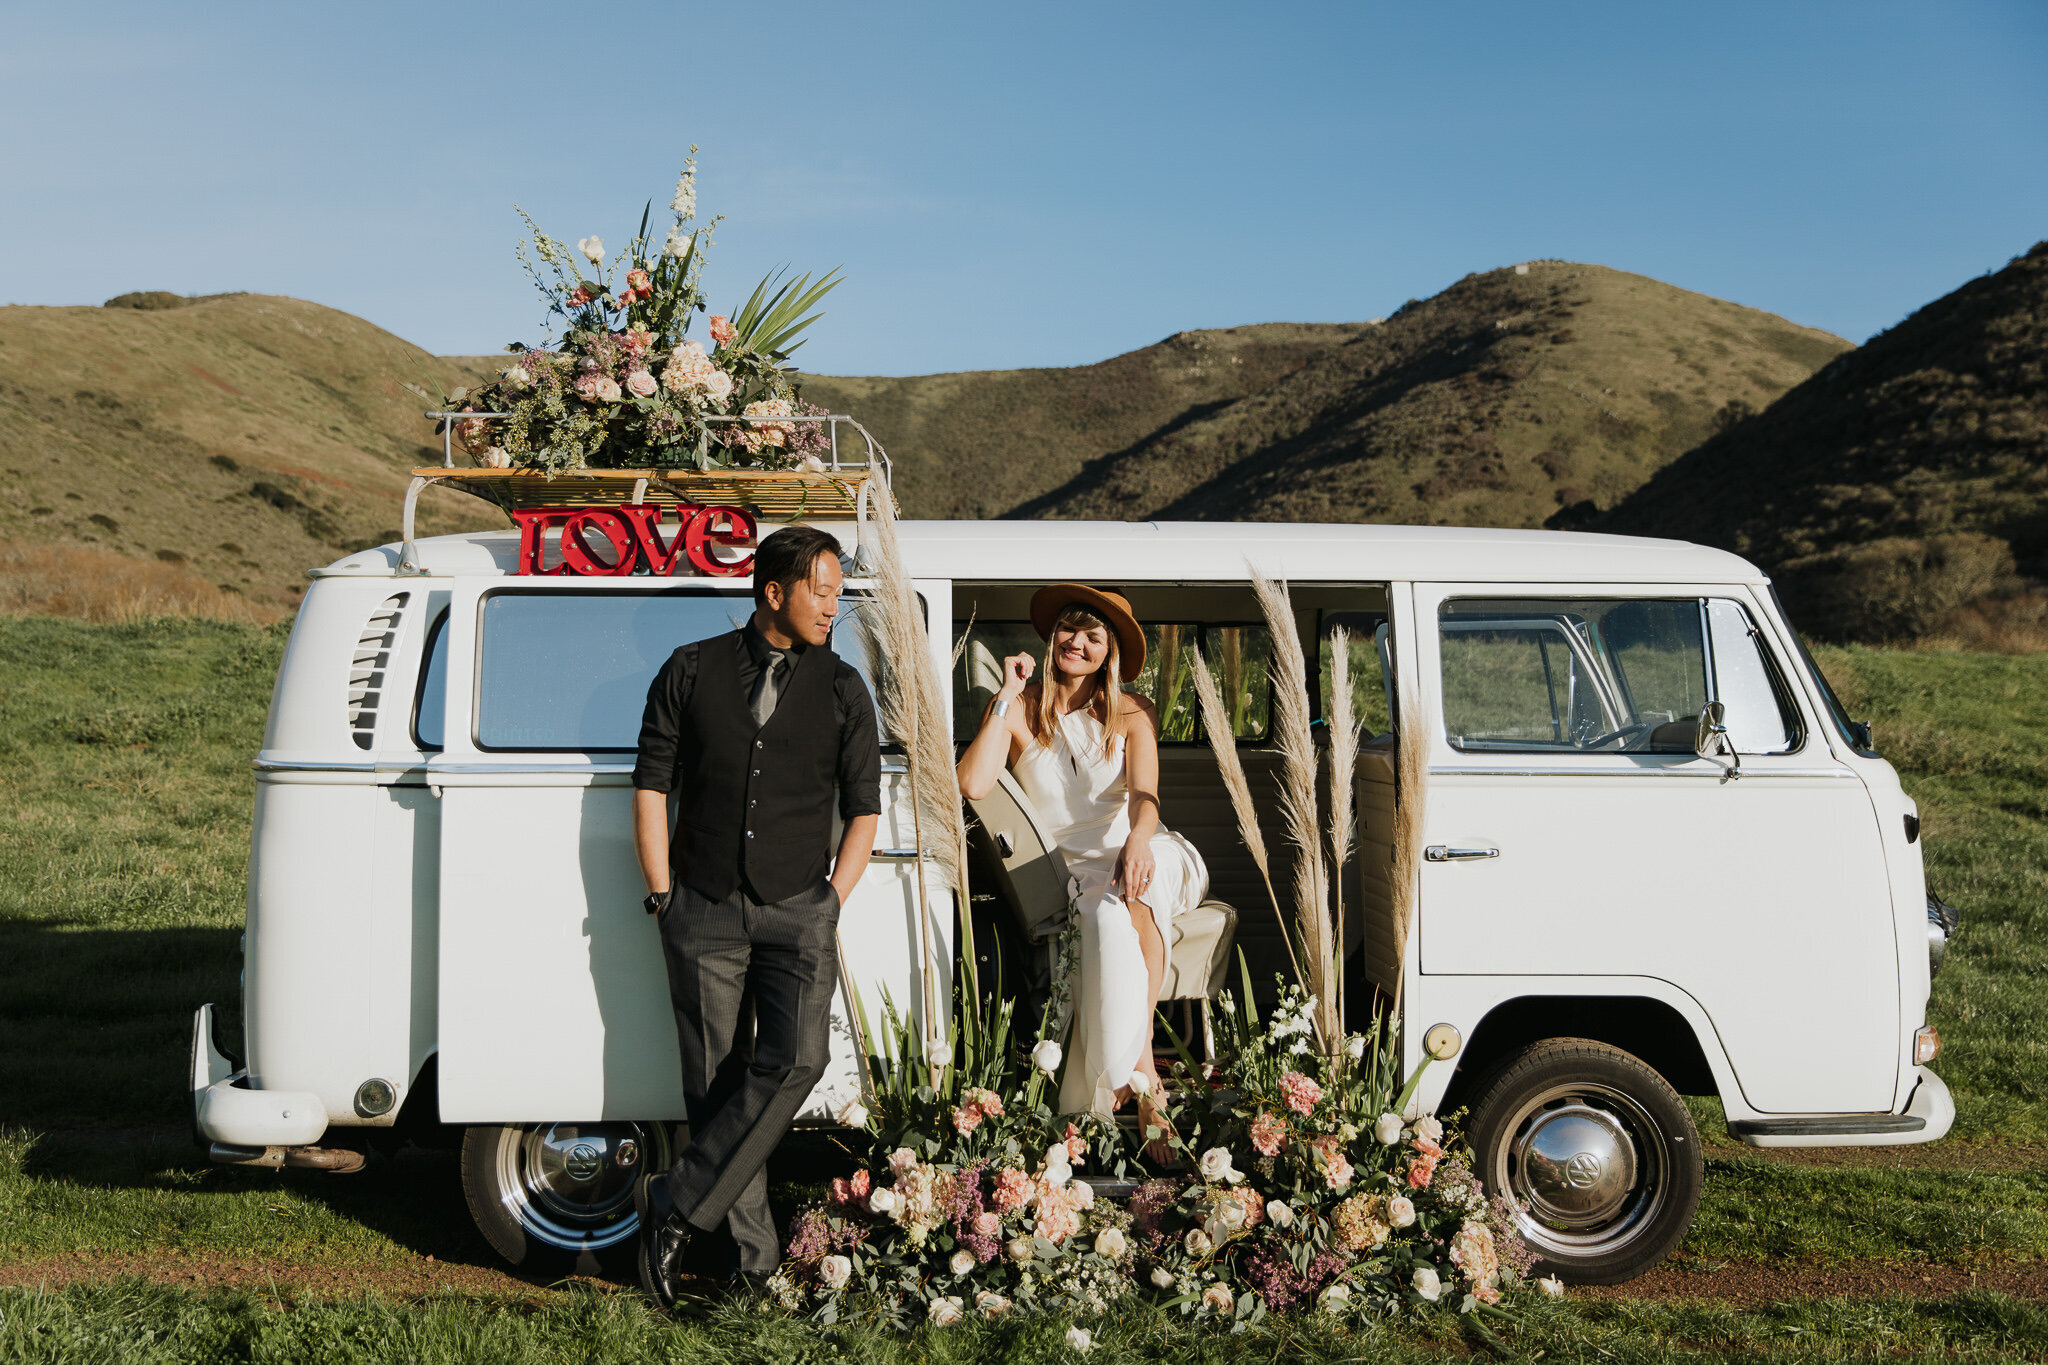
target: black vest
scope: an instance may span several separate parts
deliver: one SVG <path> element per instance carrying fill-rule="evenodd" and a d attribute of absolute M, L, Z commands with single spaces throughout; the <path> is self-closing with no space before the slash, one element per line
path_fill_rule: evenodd
<path fill-rule="evenodd" d="M 702 643 L 690 701 L 679 727 L 676 770 L 680 812 L 671 858 L 674 876 L 711 900 L 724 900 L 744 879 L 763 902 L 781 901 L 813 888 L 828 876 L 839 746 L 835 699 L 837 656 L 826 646 L 811 646 L 792 654 L 774 715 L 757 731 L 739 676 L 739 652 L 748 647 L 738 631 Z"/>

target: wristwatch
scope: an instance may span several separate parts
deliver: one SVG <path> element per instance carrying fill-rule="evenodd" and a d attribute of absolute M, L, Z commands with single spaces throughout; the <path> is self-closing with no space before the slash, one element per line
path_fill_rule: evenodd
<path fill-rule="evenodd" d="M 643 900 L 643 908 L 649 915 L 657 915 L 667 908 L 673 895 L 673 887 L 669 890 L 649 893 Z"/>

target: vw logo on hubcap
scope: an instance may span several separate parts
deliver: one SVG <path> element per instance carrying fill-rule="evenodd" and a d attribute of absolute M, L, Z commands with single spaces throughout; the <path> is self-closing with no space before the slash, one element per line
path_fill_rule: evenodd
<path fill-rule="evenodd" d="M 579 1143 L 570 1149 L 565 1158 L 564 1168 L 570 1177 L 579 1181 L 590 1181 L 599 1173 L 602 1163 L 601 1155 L 596 1148 L 586 1143 Z"/>
<path fill-rule="evenodd" d="M 1585 1151 L 1572 1156 L 1566 1164 L 1564 1173 L 1567 1184 L 1576 1189 L 1587 1189 L 1593 1187 L 1602 1177 L 1604 1164 L 1599 1156 Z"/>

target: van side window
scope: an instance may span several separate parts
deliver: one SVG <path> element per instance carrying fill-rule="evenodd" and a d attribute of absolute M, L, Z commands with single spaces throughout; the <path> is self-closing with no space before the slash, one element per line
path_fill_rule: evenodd
<path fill-rule="evenodd" d="M 1125 690 L 1151 699 L 1159 714 L 1162 743 L 1206 743 L 1191 671 L 1195 649 L 1200 649 L 1238 739 L 1257 742 L 1267 735 L 1272 690 L 1269 675 L 1270 640 L 1264 625 L 1179 622 L 1146 624 L 1147 658 L 1144 670 Z M 1002 684 L 1002 659 L 1017 653 L 1028 653 L 1042 670 L 1046 645 L 1027 621 L 956 621 L 954 637 L 962 643 L 953 675 L 955 739 L 970 742 L 978 730 L 987 706 Z"/>
<path fill-rule="evenodd" d="M 1334 683 L 1332 669 L 1334 631 L 1343 630 L 1348 638 L 1347 659 L 1354 721 L 1362 722 L 1362 737 L 1367 739 L 1393 731 L 1393 681 L 1389 661 L 1389 646 L 1386 615 L 1378 612 L 1334 611 L 1324 613 L 1319 624 L 1318 664 L 1320 715 L 1326 719 L 1332 715 Z"/>
<path fill-rule="evenodd" d="M 753 601 L 745 592 L 534 592 L 515 589 L 491 593 L 483 601 L 478 649 L 476 739 L 480 748 L 491 750 L 631 753 L 635 750 L 648 687 L 658 669 L 679 645 L 732 631 L 752 615 Z M 868 659 L 857 637 L 855 601 L 849 594 L 835 626 L 832 648 L 867 679 Z"/>
<path fill-rule="evenodd" d="M 1782 753 L 1796 746 L 1801 732 L 1787 693 L 1740 604 L 1726 599 L 1456 599 L 1444 604 L 1439 619 L 1444 715 L 1449 740 L 1464 751 L 1691 753 L 1699 711 L 1710 700 L 1723 701 L 1740 753 Z"/>
<path fill-rule="evenodd" d="M 415 744 L 421 751 L 440 751 L 444 746 L 448 638 L 446 628 L 449 615 L 445 609 L 435 616 L 430 628 L 413 711 L 412 733 Z"/>

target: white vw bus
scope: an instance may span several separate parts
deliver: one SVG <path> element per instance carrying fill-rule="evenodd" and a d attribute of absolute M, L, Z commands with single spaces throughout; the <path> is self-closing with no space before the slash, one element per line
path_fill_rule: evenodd
<path fill-rule="evenodd" d="M 1677 542 L 1538 532 L 1380 526 L 904 522 L 900 540 L 931 628 L 932 667 L 951 675 L 955 737 L 970 735 L 1004 654 L 1036 645 L 1025 607 L 1044 582 L 1073 579 L 1119 587 L 1153 635 L 1143 688 L 1160 705 L 1163 816 L 1202 850 L 1255 977 L 1268 981 L 1284 964 L 1279 927 L 1239 833 L 1185 682 L 1194 644 L 1218 675 L 1260 810 L 1274 810 L 1267 643 L 1247 567 L 1286 581 L 1325 710 L 1332 631 L 1352 637 L 1359 705 L 1373 718 L 1358 767 L 1356 855 L 1342 877 L 1353 1004 L 1398 998 L 1407 1065 L 1432 1052 L 1422 1101 L 1464 1106 L 1483 1180 L 1529 1201 L 1523 1231 L 1553 1270 L 1583 1282 L 1628 1278 L 1671 1251 L 1689 1225 L 1702 1181 L 1697 1135 L 1681 1096 L 1718 1096 L 1734 1134 L 1753 1146 L 1903 1145 L 1941 1138 L 1954 1117 L 1924 1015 L 1941 927 L 1930 928 L 1915 806 L 1804 654 L 1763 574 L 1736 556 Z M 670 1156 L 684 1111 L 662 960 L 631 852 L 630 773 L 645 687 L 671 649 L 745 618 L 751 584 L 680 561 L 669 576 L 533 574 L 515 531 L 441 537 L 354 554 L 312 576 L 279 676 L 257 772 L 239 1051 L 215 1036 L 211 1005 L 198 1011 L 192 1075 L 197 1126 L 217 1160 L 352 1169 L 371 1139 L 457 1126 L 469 1202 L 491 1243 L 515 1263 L 597 1252 L 630 1238 L 632 1174 Z M 917 871 L 902 755 L 885 747 L 885 814 L 875 859 L 841 919 L 848 967 L 865 1000 L 921 1001 Z M 1414 924 L 1398 956 L 1391 915 L 1397 729 L 1426 737 Z M 1031 812 L 1011 809 L 974 904 L 1000 938 L 1042 911 L 1001 902 L 1029 881 Z M 850 1035 L 836 1028 L 834 1062 L 803 1119 L 820 1125 L 856 1092 Z M 862 560 L 856 553 L 835 646 L 860 667 Z M 824 523 L 855 552 L 860 523 Z M 954 922 L 931 925 L 949 962 Z"/>

